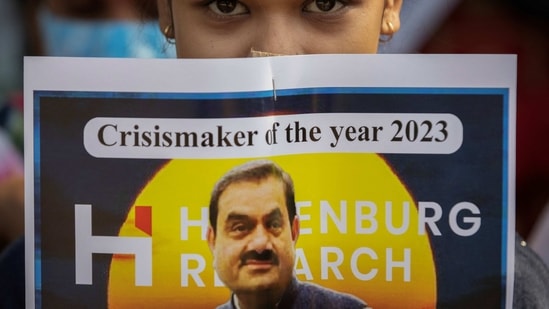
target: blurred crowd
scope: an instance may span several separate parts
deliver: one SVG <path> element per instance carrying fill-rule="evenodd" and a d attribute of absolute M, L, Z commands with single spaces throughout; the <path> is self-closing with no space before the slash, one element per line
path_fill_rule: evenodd
<path fill-rule="evenodd" d="M 23 56 L 137 57 L 158 58 L 175 58 L 175 48 L 165 39 L 157 24 L 156 0 L 0 0 L 0 138 L 0 254 L 12 242 L 22 237 L 24 232 L 23 215 L 24 201 L 23 178 Z M 517 172 L 517 198 L 516 202 L 517 230 L 522 237 L 532 242 L 532 246 L 549 262 L 549 152 L 549 49 L 549 2 L 544 0 L 454 0 L 452 8 L 444 12 L 443 18 L 424 18 L 411 28 L 428 35 L 417 36 L 417 42 L 404 50 L 387 48 L 382 52 L 409 53 L 508 53 L 518 55 Z M 424 10 L 432 4 L 432 0 L 405 0 L 405 10 Z M 394 36 L 392 46 L 398 46 L 399 35 L 405 40 L 406 32 Z M 402 23 L 411 22 L 404 11 Z"/>
<path fill-rule="evenodd" d="M 148 0 L 5 0 L 0 0 L 0 38 L 2 42 L 0 50 L 0 250 L 23 234 L 23 208 L 24 201 L 23 178 L 23 81 L 23 56 L 111 57 L 162 58 L 175 58 L 175 47 L 168 43 L 159 29 L 157 21 L 156 1 Z"/>
<path fill-rule="evenodd" d="M 549 264 L 549 123 L 546 118 L 549 113 L 549 0 L 462 0 L 441 25 L 417 52 L 424 53 L 513 54 L 518 55 L 517 80 L 517 126 L 516 149 L 516 230 Z"/>
<path fill-rule="evenodd" d="M 167 42 L 164 36 L 158 28 L 156 1 L 150 0 L 0 0 L 0 94 L 0 308 L 24 308 L 24 248 L 23 244 L 24 226 L 24 187 L 23 150 L 24 146 L 23 117 L 23 56 L 108 57 L 163 58 L 175 58 L 175 46 Z"/>

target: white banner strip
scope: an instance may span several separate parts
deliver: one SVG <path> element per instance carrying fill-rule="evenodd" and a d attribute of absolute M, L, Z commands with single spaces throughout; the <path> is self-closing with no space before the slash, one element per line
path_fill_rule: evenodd
<path fill-rule="evenodd" d="M 458 150 L 463 142 L 463 124 L 454 114 L 365 113 L 361 114 L 330 113 L 328 114 L 308 114 L 243 118 L 198 119 L 134 118 L 94 118 L 87 123 L 84 130 L 84 146 L 91 156 L 106 158 L 232 158 L 254 157 L 300 153 L 395 153 L 424 154 L 449 154 Z"/>

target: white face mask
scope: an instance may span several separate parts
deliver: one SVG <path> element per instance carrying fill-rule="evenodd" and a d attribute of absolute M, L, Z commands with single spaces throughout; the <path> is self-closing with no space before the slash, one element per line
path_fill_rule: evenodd
<path fill-rule="evenodd" d="M 54 14 L 46 8 L 42 8 L 39 12 L 38 20 L 41 33 L 45 56 L 100 57 L 156 58 L 176 58 L 175 46 L 167 43 L 156 21 L 145 21 L 141 22 L 135 21 L 91 20 L 82 20 L 74 18 L 61 17 Z"/>

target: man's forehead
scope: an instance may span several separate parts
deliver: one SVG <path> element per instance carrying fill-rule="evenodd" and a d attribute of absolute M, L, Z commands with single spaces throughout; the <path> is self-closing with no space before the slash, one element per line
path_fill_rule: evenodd
<path fill-rule="evenodd" d="M 263 190 L 267 187 L 273 190 L 283 189 L 283 180 L 273 175 L 268 175 L 268 176 L 257 178 L 241 179 L 233 181 L 232 183 L 228 184 L 221 194 L 220 199 L 227 191 L 238 190 L 245 190 L 254 191 L 263 189 Z"/>
<path fill-rule="evenodd" d="M 259 213 L 266 213 L 276 209 L 281 209 L 284 213 L 286 206 L 285 196 L 284 194 L 283 181 L 273 176 L 270 176 L 262 179 L 248 180 L 243 180 L 232 183 L 228 185 L 219 198 L 218 207 L 220 213 L 228 213 L 232 212 L 236 209 L 251 211 Z"/>

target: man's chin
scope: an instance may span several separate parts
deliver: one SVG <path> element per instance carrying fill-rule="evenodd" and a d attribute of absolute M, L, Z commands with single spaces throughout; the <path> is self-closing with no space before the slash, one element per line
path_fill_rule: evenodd
<path fill-rule="evenodd" d="M 275 290 L 279 288 L 280 282 L 278 276 L 274 276 L 270 274 L 265 274 L 261 275 L 250 276 L 242 280 L 238 288 L 235 288 L 234 291 L 238 290 L 242 293 L 255 293 L 263 291 L 267 292 L 268 291 L 275 289 Z"/>

